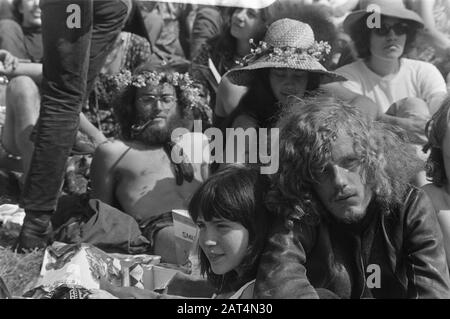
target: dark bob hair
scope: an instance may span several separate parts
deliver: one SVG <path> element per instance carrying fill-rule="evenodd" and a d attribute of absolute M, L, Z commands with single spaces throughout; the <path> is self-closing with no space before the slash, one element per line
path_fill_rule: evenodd
<path fill-rule="evenodd" d="M 207 221 L 217 218 L 229 220 L 243 225 L 249 233 L 249 243 L 246 256 L 240 265 L 242 270 L 241 277 L 234 270 L 222 275 L 214 274 L 208 259 L 203 251 L 199 249 L 200 266 L 202 275 L 206 275 L 211 284 L 223 292 L 227 292 L 235 290 L 256 277 L 257 265 L 265 243 L 269 222 L 269 215 L 264 204 L 265 195 L 269 187 L 269 178 L 265 175 L 261 175 L 257 165 L 229 164 L 210 177 L 194 194 L 189 204 L 188 210 L 195 223 L 201 215 Z"/>

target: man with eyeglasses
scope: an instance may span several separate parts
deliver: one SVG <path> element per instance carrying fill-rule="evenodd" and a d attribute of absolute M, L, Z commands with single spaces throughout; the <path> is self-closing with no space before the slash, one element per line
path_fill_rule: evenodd
<path fill-rule="evenodd" d="M 91 167 L 92 192 L 91 196 L 134 217 L 143 231 L 143 235 L 150 241 L 152 253 L 161 256 L 164 262 L 180 263 L 176 255 L 174 231 L 171 210 L 176 209 L 186 209 L 190 197 L 208 175 L 208 154 L 202 152 L 208 145 L 208 139 L 200 132 L 193 132 L 194 119 L 201 119 L 204 129 L 208 124 L 208 107 L 201 97 L 200 92 L 187 74 L 176 73 L 172 65 L 162 65 L 152 61 L 138 68 L 132 76 L 126 73 L 118 75 L 116 79 L 125 85 L 114 107 L 114 112 L 119 123 L 121 138 L 101 144 L 96 150 Z M 186 133 L 180 136 L 172 136 L 173 130 L 182 128 Z M 173 154 L 180 155 L 181 163 Z"/>
<path fill-rule="evenodd" d="M 404 128 L 409 134 L 412 142 L 419 144 L 425 141 L 424 130 L 427 119 L 437 110 L 447 91 L 445 81 L 436 67 L 429 63 L 408 59 L 404 56 L 411 48 L 418 30 L 423 27 L 423 21 L 416 13 L 405 8 L 402 1 L 396 0 L 366 0 L 360 2 L 361 9 L 348 15 L 344 22 L 344 30 L 351 35 L 360 59 L 335 71 L 344 76 L 350 81 L 342 82 L 341 85 L 372 100 L 380 106 L 383 114 L 378 115 L 380 119 Z"/>

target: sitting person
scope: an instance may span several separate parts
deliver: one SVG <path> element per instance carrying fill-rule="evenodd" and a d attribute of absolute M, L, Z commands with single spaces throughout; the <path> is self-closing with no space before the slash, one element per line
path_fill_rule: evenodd
<path fill-rule="evenodd" d="M 435 66 L 429 63 L 405 58 L 404 55 L 410 51 L 418 30 L 423 27 L 423 20 L 414 12 L 405 8 L 401 1 L 373 0 L 363 1 L 362 9 L 349 14 L 344 22 L 344 27 L 355 43 L 360 59 L 353 63 L 340 68 L 335 71 L 350 80 L 341 84 L 354 92 L 365 95 L 383 108 L 380 119 L 399 126 L 406 130 L 411 142 L 415 144 L 419 156 L 425 161 L 426 157 L 421 150 L 425 141 L 424 130 L 426 122 L 437 109 L 447 93 L 446 83 L 443 77 Z M 371 28 L 369 24 L 371 13 L 365 10 L 368 5 L 378 5 L 381 11 L 380 25 Z M 415 185 L 420 186 L 426 184 L 425 172 L 421 171 L 414 179 Z"/>
<path fill-rule="evenodd" d="M 201 133 L 191 133 L 171 137 L 172 130 L 182 128 L 186 132 L 193 131 L 194 119 L 204 115 L 208 106 L 204 104 L 188 75 L 174 72 L 169 64 L 165 65 L 148 62 L 136 70 L 132 77 L 129 71 L 118 75 L 117 79 L 122 80 L 125 86 L 114 106 L 115 115 L 120 126 L 121 138 L 103 143 L 96 149 L 91 167 L 92 198 L 98 199 L 121 210 L 135 219 L 141 227 L 147 230 L 143 232 L 153 244 L 153 253 L 162 256 L 168 262 L 175 262 L 176 257 L 171 213 L 172 209 L 185 209 L 191 196 L 208 174 L 208 158 L 203 158 L 203 149 L 209 144 L 206 136 Z M 178 164 L 173 160 L 174 147 L 182 148 L 184 154 L 193 164 L 185 162 Z"/>
<path fill-rule="evenodd" d="M 42 66 L 43 50 L 41 26 L 41 11 L 39 7 L 39 0 L 15 0 L 13 6 L 20 25 L 13 20 L 0 20 L 0 62 L 11 60 L 9 68 L 0 67 L 0 74 L 8 77 L 9 81 L 6 91 L 6 117 L 1 136 L 1 142 L 7 152 L 17 158 L 21 158 L 21 163 L 23 174 L 21 178 L 21 183 L 25 181 L 33 152 L 34 144 L 30 139 L 30 135 L 38 119 L 41 101 L 40 90 L 40 84 L 42 77 Z M 87 134 L 91 139 L 94 145 L 97 145 L 105 140 L 105 136 L 81 113 L 80 118 L 80 131 Z M 74 147 L 74 152 L 83 153 L 93 152 L 93 147 L 89 144 L 78 138 Z"/>
<path fill-rule="evenodd" d="M 258 169 L 241 165 L 230 165 L 209 178 L 194 194 L 189 205 L 189 212 L 193 220 L 197 223 L 199 230 L 199 252 L 201 272 L 215 289 L 217 293 L 212 297 L 223 299 L 249 299 L 253 297 L 253 289 L 259 257 L 264 245 L 269 225 L 269 215 L 263 204 L 263 200 L 269 185 L 268 177 L 260 174 Z M 119 288 L 109 287 L 109 292 L 118 297 L 124 298 L 132 296 L 138 298 L 176 298 L 175 296 L 159 294 L 134 288 Z M 115 298 L 108 293 L 96 290 L 89 297 L 93 299 L 100 298 Z M 186 282 L 184 286 L 186 293 L 178 292 L 188 298 L 190 285 Z M 173 294 L 175 290 L 169 286 L 168 291 Z M 170 285 L 175 285 L 174 280 Z"/>
<path fill-rule="evenodd" d="M 336 72 L 350 80 L 339 83 L 344 87 L 369 98 L 380 106 L 382 110 L 381 119 L 388 122 L 399 126 L 406 130 L 412 142 L 421 144 L 426 140 L 423 133 L 427 119 L 437 110 L 447 91 L 445 80 L 436 67 L 429 63 L 404 58 L 404 54 L 410 50 L 419 29 L 423 27 L 423 21 L 416 13 L 405 8 L 401 1 L 375 0 L 368 0 L 361 3 L 362 9 L 349 14 L 344 22 L 344 30 L 351 35 L 359 54 L 359 60 L 336 70 Z M 379 6 L 381 15 L 380 26 L 369 27 L 368 21 L 372 21 L 371 15 L 376 14 L 365 10 L 370 4 Z M 404 118 L 405 114 L 409 118 Z M 395 103 L 396 107 L 392 108 Z"/>
<path fill-rule="evenodd" d="M 446 216 L 450 216 L 450 185 L 448 177 L 450 173 L 450 98 L 447 98 L 444 102 L 441 107 L 434 115 L 426 127 L 426 134 L 428 138 L 428 142 L 423 149 L 426 151 L 430 150 L 430 155 L 427 164 L 427 176 L 432 182 L 422 187 L 431 199 L 441 224 L 441 228 L 445 238 L 444 246 L 446 249 L 448 263 L 450 266 L 450 239 L 448 236 L 450 233 L 450 224 L 445 224 Z"/>
<path fill-rule="evenodd" d="M 7 50 L 14 56 L 25 61 L 41 63 L 43 53 L 41 23 L 41 11 L 39 7 L 39 0 L 14 0 L 12 4 L 12 10 L 15 19 L 8 19 L 0 20 L 0 48 Z"/>
<path fill-rule="evenodd" d="M 286 19 L 275 20 L 269 27 L 266 33 L 264 41 L 247 59 L 241 67 L 230 70 L 225 76 L 234 84 L 250 87 L 248 92 L 244 95 L 236 109 L 225 120 L 221 129 L 225 132 L 228 127 L 248 129 L 253 128 L 275 128 L 279 113 L 290 103 L 297 98 L 301 99 L 312 95 L 323 94 L 330 94 L 358 106 L 368 118 L 375 119 L 378 113 L 376 105 L 368 99 L 338 86 L 328 87 L 335 81 L 341 81 L 346 79 L 337 74 L 329 71 L 319 62 L 331 49 L 329 44 L 325 42 L 316 42 L 314 33 L 310 25 L 293 19 Z M 245 152 L 231 152 L 226 148 L 226 154 L 237 154 L 236 162 L 249 162 L 249 156 L 250 146 L 264 144 L 250 136 L 249 147 L 245 147 Z M 226 147 L 237 143 L 230 143 L 233 136 L 228 133 Z"/>
<path fill-rule="evenodd" d="M 266 29 L 266 25 L 268 17 L 266 8 L 262 9 L 240 8 L 232 8 L 226 15 L 226 21 L 222 32 L 207 41 L 201 48 L 196 56 L 193 55 L 192 72 L 196 79 L 203 83 L 208 88 L 211 99 L 210 104 L 214 109 L 214 125 L 219 126 L 233 106 L 237 105 L 238 101 L 247 90 L 247 88 L 234 85 L 225 79 L 221 82 L 221 77 L 229 70 L 238 65 L 239 59 L 243 58 L 251 52 L 251 46 L 249 42 L 252 39 L 256 44 L 262 39 Z M 221 93 L 216 101 L 217 92 Z"/>
<path fill-rule="evenodd" d="M 426 194 L 408 183 L 411 176 L 420 168 L 420 164 L 411 146 L 403 141 L 398 133 L 391 130 L 388 124 L 375 121 L 369 124 L 355 108 L 337 100 L 324 98 L 296 103 L 279 119 L 280 170 L 273 175 L 271 191 L 268 196 L 267 206 L 280 217 L 273 225 L 261 259 L 255 286 L 255 295 L 260 298 L 317 298 L 325 295 L 317 289 L 325 289 L 340 298 L 450 298 L 450 282 L 441 232 L 432 203 Z"/>

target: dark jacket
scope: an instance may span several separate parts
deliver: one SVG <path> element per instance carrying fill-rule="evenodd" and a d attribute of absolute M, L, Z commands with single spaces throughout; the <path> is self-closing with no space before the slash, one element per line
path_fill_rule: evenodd
<path fill-rule="evenodd" d="M 368 207 L 368 211 L 361 224 L 357 227 L 341 224 L 326 214 L 318 221 L 314 222 L 305 217 L 299 220 L 292 219 L 293 227 L 289 229 L 284 221 L 279 221 L 274 228 L 262 257 L 255 288 L 255 295 L 259 298 L 319 298 L 323 291 L 329 291 L 341 298 L 450 298 L 450 281 L 444 248 L 442 243 L 443 237 L 435 212 L 429 199 L 423 191 L 414 188 L 409 191 L 402 205 L 393 206 L 385 208 L 375 199 Z"/>

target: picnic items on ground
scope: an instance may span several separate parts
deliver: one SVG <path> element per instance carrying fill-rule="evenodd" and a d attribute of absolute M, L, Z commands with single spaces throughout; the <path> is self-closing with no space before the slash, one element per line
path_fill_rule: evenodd
<path fill-rule="evenodd" d="M 160 256 L 152 255 L 145 255 L 109 254 L 90 244 L 66 244 L 55 241 L 52 246 L 46 247 L 39 280 L 33 289 L 25 293 L 24 297 L 36 299 L 86 299 L 89 289 L 102 289 L 101 281 L 105 281 L 116 287 L 135 287 L 163 292 L 178 270 L 157 266 L 160 262 Z"/>

